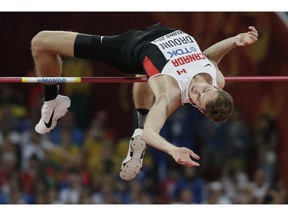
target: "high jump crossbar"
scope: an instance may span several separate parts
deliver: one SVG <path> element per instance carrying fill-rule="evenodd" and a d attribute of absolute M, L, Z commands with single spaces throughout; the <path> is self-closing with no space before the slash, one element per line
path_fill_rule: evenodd
<path fill-rule="evenodd" d="M 143 82 L 147 82 L 147 78 L 143 77 L 0 77 L 0 83 L 126 83 Z M 229 76 L 224 78 L 228 82 L 281 82 L 288 81 L 288 76 Z"/>

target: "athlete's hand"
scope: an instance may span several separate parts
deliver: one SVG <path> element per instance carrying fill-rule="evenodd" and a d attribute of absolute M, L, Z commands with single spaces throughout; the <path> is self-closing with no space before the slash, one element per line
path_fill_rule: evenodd
<path fill-rule="evenodd" d="M 257 41 L 258 39 L 258 32 L 255 27 L 251 26 L 248 27 L 250 31 L 246 32 L 247 33 L 242 33 L 238 34 L 235 38 L 236 38 L 236 40 L 235 42 L 237 46 L 245 46 L 250 45 Z"/>
<path fill-rule="evenodd" d="M 199 166 L 200 166 L 200 164 L 192 160 L 192 158 L 198 160 L 201 158 L 191 150 L 187 148 L 183 147 L 179 147 L 181 148 L 176 148 L 170 153 L 171 155 L 178 164 L 183 165 L 188 167 Z"/>

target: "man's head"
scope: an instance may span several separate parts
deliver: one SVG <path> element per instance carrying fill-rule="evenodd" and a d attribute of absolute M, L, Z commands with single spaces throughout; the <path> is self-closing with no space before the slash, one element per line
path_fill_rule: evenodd
<path fill-rule="evenodd" d="M 197 83 L 192 86 L 189 92 L 189 96 L 191 104 L 196 105 L 199 110 L 212 120 L 218 122 L 222 121 L 226 121 L 230 117 L 233 110 L 234 104 L 232 96 L 230 94 L 223 90 L 214 86 L 204 83 Z"/>

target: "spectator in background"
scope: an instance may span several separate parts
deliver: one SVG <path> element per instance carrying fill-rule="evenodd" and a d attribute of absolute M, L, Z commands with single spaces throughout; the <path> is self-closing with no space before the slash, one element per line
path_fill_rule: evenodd
<path fill-rule="evenodd" d="M 288 198 L 287 189 L 283 183 L 283 182 L 278 181 L 270 187 L 265 196 L 263 202 L 263 204 L 288 204 Z"/>
<path fill-rule="evenodd" d="M 83 130 L 88 128 L 87 122 L 89 122 L 90 116 L 89 107 L 91 106 L 90 99 L 91 94 L 92 84 L 90 83 L 83 83 L 80 85 L 71 84 L 67 83 L 63 89 L 64 94 L 67 94 L 71 98 L 73 102 L 71 105 L 70 111 L 74 114 L 76 123 L 79 128 Z M 69 76 L 74 77 L 91 77 L 93 73 L 93 69 L 92 65 L 90 61 L 84 59 L 74 58 L 67 58 L 63 65 L 63 72 Z"/>
<path fill-rule="evenodd" d="M 27 130 L 22 134 L 21 138 L 21 150 L 22 160 L 21 162 L 22 168 L 26 169 L 29 165 L 31 157 L 35 157 L 39 160 L 43 162 L 45 159 L 45 152 L 47 148 L 49 149 L 53 145 L 50 141 L 43 139 L 43 137 L 33 131 L 33 130 L 29 129 L 31 130 Z"/>
<path fill-rule="evenodd" d="M 242 196 L 241 193 L 241 191 L 243 191 L 246 186 L 250 184 L 248 174 L 244 171 L 243 171 L 241 167 L 232 163 L 226 163 L 223 167 L 221 171 L 222 175 L 219 179 L 223 186 L 223 190 L 227 197 L 233 202 L 240 202 L 238 199 L 239 195 L 243 197 L 241 198 L 241 202 L 245 200 L 246 200 L 246 194 Z"/>
<path fill-rule="evenodd" d="M 215 180 L 219 178 L 221 174 L 221 170 L 227 159 L 227 153 L 225 150 L 229 145 L 226 132 L 227 128 L 227 123 L 219 123 L 213 122 L 206 118 L 200 123 L 199 136 L 199 145 L 201 149 L 201 164 L 200 168 L 204 177 L 209 181 Z"/>
<path fill-rule="evenodd" d="M 223 190 L 223 186 L 221 182 L 217 181 L 213 181 L 208 184 L 207 192 L 207 196 L 205 200 L 204 199 L 203 204 L 232 204 L 232 202 L 226 195 Z"/>
<path fill-rule="evenodd" d="M 47 159 L 51 162 L 57 166 L 62 168 L 62 171 L 65 171 L 73 169 L 77 169 L 81 168 L 83 162 L 82 151 L 81 147 L 77 144 L 73 142 L 73 138 L 71 134 L 71 130 L 63 129 L 60 132 L 60 143 L 57 145 L 54 144 L 54 147 L 49 150 Z"/>
<path fill-rule="evenodd" d="M 115 131 L 109 127 L 108 122 L 109 115 L 105 110 L 101 110 L 96 113 L 94 117 L 91 121 L 90 126 L 87 130 L 84 140 L 83 145 L 82 152 L 85 159 L 85 165 L 88 170 L 92 173 L 92 177 L 95 181 L 95 178 L 99 178 L 99 173 L 102 173 L 115 171 L 115 164 L 121 160 L 114 150 L 115 145 L 114 141 L 116 140 Z"/>
<path fill-rule="evenodd" d="M 59 125 L 48 135 L 51 140 L 54 144 L 59 144 L 61 141 L 62 131 L 66 131 L 69 132 L 73 143 L 77 144 L 80 148 L 83 143 L 84 137 L 84 133 L 82 129 L 76 124 L 75 118 L 75 114 L 71 112 L 68 112 L 59 123 Z"/>
<path fill-rule="evenodd" d="M 81 194 L 83 193 L 84 187 L 83 187 L 80 174 L 76 172 L 69 172 L 67 178 L 67 182 L 66 187 L 61 188 L 59 192 L 59 202 L 63 204 L 77 204 L 80 202 Z"/>
<path fill-rule="evenodd" d="M 227 144 L 226 148 L 221 149 L 226 152 L 225 153 L 227 157 L 227 163 L 232 164 L 237 171 L 238 172 L 245 172 L 249 171 L 249 166 L 251 166 L 250 158 L 252 147 L 252 132 L 250 128 L 246 122 L 242 114 L 240 107 L 235 107 L 232 113 L 231 117 L 227 123 L 225 134 L 227 134 Z"/>
<path fill-rule="evenodd" d="M 251 185 L 251 189 L 253 192 L 253 196 L 256 204 L 260 204 L 263 203 L 265 196 L 269 189 L 271 185 L 268 180 L 267 177 L 266 173 L 261 169 L 258 169 L 253 173 Z"/>
<path fill-rule="evenodd" d="M 257 120 L 256 125 L 254 132 L 254 141 L 256 150 L 257 158 L 257 162 L 260 168 L 265 172 L 268 182 L 272 183 L 274 182 L 277 169 L 277 155 L 278 139 L 278 135 L 277 128 L 275 124 L 275 122 L 271 117 L 266 114 L 263 114 L 259 116 Z"/>
<path fill-rule="evenodd" d="M 240 188 L 238 188 L 237 193 L 234 198 L 233 201 L 234 204 L 255 204 L 255 200 L 254 193 L 251 183 L 252 182 L 247 182 L 247 184 Z"/>
<path fill-rule="evenodd" d="M 185 187 L 181 188 L 176 197 L 176 198 L 173 199 L 177 200 L 172 203 L 181 204 L 193 204 L 193 200 L 194 196 L 193 191 L 188 187 Z"/>
<path fill-rule="evenodd" d="M 205 192 L 205 187 L 206 183 L 203 178 L 199 175 L 199 171 L 194 168 L 189 168 L 185 167 L 183 170 L 183 176 L 181 176 L 175 184 L 174 187 L 174 191 L 172 194 L 171 198 L 175 197 L 179 198 L 178 202 L 188 202 L 187 197 L 190 197 L 191 199 L 188 203 L 200 204 L 203 201 Z M 183 199 L 182 201 L 180 200 Z"/>

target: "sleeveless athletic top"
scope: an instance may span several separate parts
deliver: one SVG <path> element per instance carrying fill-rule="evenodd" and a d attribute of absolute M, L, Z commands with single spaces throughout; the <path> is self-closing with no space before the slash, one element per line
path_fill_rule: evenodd
<path fill-rule="evenodd" d="M 210 75 L 212 79 L 212 85 L 217 87 L 217 82 L 216 78 L 217 71 L 215 67 L 205 56 L 200 49 L 197 43 L 193 37 L 184 32 L 180 30 L 177 30 L 151 41 L 151 43 L 157 46 L 164 56 L 166 60 L 165 66 L 157 73 L 150 73 L 150 79 L 155 76 L 166 74 L 172 77 L 177 81 L 181 92 L 181 99 L 183 104 L 189 103 L 188 92 L 189 85 L 193 77 L 200 73 L 206 73 Z M 144 68 L 147 63 L 149 64 L 149 59 L 146 59 L 146 62 L 144 62 Z"/>

